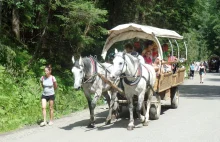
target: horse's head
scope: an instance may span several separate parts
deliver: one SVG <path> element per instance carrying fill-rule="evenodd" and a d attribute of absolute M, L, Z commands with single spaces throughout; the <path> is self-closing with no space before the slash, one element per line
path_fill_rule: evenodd
<path fill-rule="evenodd" d="M 115 79 L 123 73 L 125 73 L 126 69 L 125 54 L 124 52 L 117 52 L 116 50 L 115 56 L 113 60 L 113 67 L 111 73 L 110 78 L 114 80 Z"/>
<path fill-rule="evenodd" d="M 81 56 L 80 59 L 77 61 L 76 62 L 73 55 L 72 60 L 74 65 L 72 69 L 72 72 L 74 76 L 74 89 L 80 89 L 80 88 L 82 84 L 83 79 L 85 75 L 84 70 L 83 72 L 84 67 Z"/>

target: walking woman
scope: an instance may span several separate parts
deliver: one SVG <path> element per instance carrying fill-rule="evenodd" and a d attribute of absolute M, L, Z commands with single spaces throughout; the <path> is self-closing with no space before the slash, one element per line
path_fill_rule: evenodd
<path fill-rule="evenodd" d="M 191 63 L 190 68 L 190 79 L 193 79 L 194 77 L 194 73 L 195 67 L 194 63 Z"/>
<path fill-rule="evenodd" d="M 200 83 L 204 84 L 203 83 L 203 78 L 205 73 L 206 75 L 206 69 L 203 63 L 204 62 L 201 62 L 199 68 L 198 69 L 200 77 Z"/>
<path fill-rule="evenodd" d="M 47 124 L 46 117 L 46 108 L 47 102 L 49 102 L 50 110 L 50 118 L 49 125 L 53 125 L 53 107 L 55 99 L 55 90 L 57 87 L 57 83 L 55 77 L 51 75 L 52 70 L 51 65 L 47 65 L 49 66 L 46 66 L 44 70 L 45 72 L 45 76 L 42 76 L 40 80 L 41 82 L 41 84 L 43 88 L 42 99 L 41 98 L 42 106 L 43 122 L 39 125 L 41 126 L 45 126 Z"/>

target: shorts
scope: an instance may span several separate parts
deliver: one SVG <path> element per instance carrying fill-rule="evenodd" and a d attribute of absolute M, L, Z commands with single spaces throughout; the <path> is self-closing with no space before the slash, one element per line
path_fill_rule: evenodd
<path fill-rule="evenodd" d="M 41 99 L 46 99 L 47 103 L 49 100 L 53 100 L 54 102 L 55 98 L 55 95 L 46 96 L 42 95 Z"/>
<path fill-rule="evenodd" d="M 199 72 L 199 74 L 203 76 L 204 74 L 204 72 Z"/>

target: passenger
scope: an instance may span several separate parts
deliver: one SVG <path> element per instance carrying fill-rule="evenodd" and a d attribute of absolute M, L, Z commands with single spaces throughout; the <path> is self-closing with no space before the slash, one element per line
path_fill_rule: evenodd
<path fill-rule="evenodd" d="M 163 68 L 165 73 L 167 73 L 172 71 L 172 68 L 170 64 L 163 64 Z M 163 60 L 163 62 L 164 62 L 164 61 Z"/>
<path fill-rule="evenodd" d="M 130 53 L 133 52 L 133 48 L 131 44 L 129 43 L 125 45 L 125 49 L 126 53 Z"/>
<path fill-rule="evenodd" d="M 170 66 L 173 73 L 173 75 L 176 71 L 177 67 L 177 62 L 178 60 L 175 55 L 174 57 L 171 52 L 168 54 L 168 64 L 167 65 L 170 69 Z"/>
<path fill-rule="evenodd" d="M 153 63 L 158 56 L 158 48 L 156 44 L 154 44 L 152 51 L 152 59 Z"/>
<path fill-rule="evenodd" d="M 125 48 L 126 53 L 128 53 L 138 58 L 141 64 L 145 64 L 144 58 L 137 53 L 139 52 L 134 51 L 132 45 L 131 44 L 127 44 L 126 43 Z"/>
<path fill-rule="evenodd" d="M 137 53 L 138 52 L 139 55 L 143 54 L 142 53 L 142 49 L 139 41 L 138 41 L 134 43 L 134 49 Z"/>
<path fill-rule="evenodd" d="M 165 72 L 164 71 L 162 66 L 161 65 L 161 58 L 159 57 L 157 57 L 152 65 L 153 65 L 154 68 L 156 72 L 156 74 L 157 78 L 160 74 L 161 73 Z"/>
<path fill-rule="evenodd" d="M 168 62 L 174 62 L 177 58 L 174 56 L 173 56 L 171 52 L 168 54 Z"/>
<path fill-rule="evenodd" d="M 148 64 L 152 65 L 151 52 L 149 51 L 147 51 L 144 55 L 143 57 L 145 61 L 146 64 Z"/>
<path fill-rule="evenodd" d="M 179 66 L 178 61 L 177 63 L 178 59 L 176 57 L 174 60 L 174 64 L 173 62 L 172 67 L 173 74 L 175 74 L 177 69 Z"/>
<path fill-rule="evenodd" d="M 152 58 L 152 51 L 154 43 L 154 42 L 150 40 L 145 43 L 145 47 L 142 53 L 142 57 L 143 56 L 145 55 L 147 51 L 151 52 L 151 60 Z"/>
<path fill-rule="evenodd" d="M 169 50 L 168 46 L 169 45 L 165 43 L 165 44 L 162 45 L 163 57 L 166 61 L 168 57 L 169 52 L 168 54 L 168 48 Z"/>

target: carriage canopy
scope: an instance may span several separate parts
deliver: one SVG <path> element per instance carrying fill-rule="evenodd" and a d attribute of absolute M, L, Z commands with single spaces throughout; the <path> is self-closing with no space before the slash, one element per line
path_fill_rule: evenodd
<path fill-rule="evenodd" d="M 159 51 L 159 56 L 161 56 L 163 60 L 162 48 L 157 38 L 157 37 L 161 37 L 173 39 L 183 39 L 183 36 L 180 35 L 176 32 L 171 30 L 158 28 L 150 26 L 142 25 L 131 23 L 127 24 L 123 24 L 116 27 L 108 31 L 109 36 L 107 39 L 103 48 L 102 55 L 103 59 L 105 59 L 108 49 L 115 43 L 119 41 L 121 41 L 136 38 L 144 39 L 148 39 L 154 41 L 158 47 Z"/>

